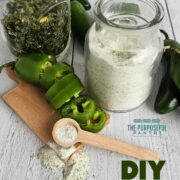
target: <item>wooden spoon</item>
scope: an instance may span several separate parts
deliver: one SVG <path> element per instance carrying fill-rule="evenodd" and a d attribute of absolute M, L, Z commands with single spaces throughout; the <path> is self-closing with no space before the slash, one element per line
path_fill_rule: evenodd
<path fill-rule="evenodd" d="M 159 155 L 157 152 L 147 149 L 133 145 L 127 143 L 122 141 L 118 141 L 111 138 L 106 137 L 102 135 L 92 133 L 82 130 L 76 121 L 73 120 L 68 118 L 64 118 L 56 122 L 53 128 L 52 134 L 54 139 L 56 143 L 66 148 L 71 146 L 78 142 L 84 143 L 84 144 L 100 148 L 108 150 L 127 155 L 140 159 L 145 160 L 155 160 L 155 161 L 159 160 Z M 75 141 L 71 144 L 65 144 L 60 141 L 62 140 L 57 137 L 57 129 L 67 125 L 75 127 L 77 131 L 77 137 Z"/>

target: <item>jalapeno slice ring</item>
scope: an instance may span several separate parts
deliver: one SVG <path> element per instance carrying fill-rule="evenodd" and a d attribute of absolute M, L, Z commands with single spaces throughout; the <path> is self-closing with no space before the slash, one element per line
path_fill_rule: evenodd
<path fill-rule="evenodd" d="M 88 122 L 86 121 L 92 118 L 95 112 L 96 108 L 96 106 L 94 100 L 87 96 L 81 96 L 79 97 L 74 99 L 69 103 L 64 106 L 60 111 L 62 117 L 67 118 L 71 118 L 77 121 L 80 124 Z"/>
<path fill-rule="evenodd" d="M 101 108 L 97 108 L 93 116 L 93 118 L 88 120 L 87 123 L 84 124 L 80 124 L 81 128 L 84 130 L 91 132 L 96 133 L 100 132 L 104 127 L 106 123 L 107 118 L 106 114 Z"/>

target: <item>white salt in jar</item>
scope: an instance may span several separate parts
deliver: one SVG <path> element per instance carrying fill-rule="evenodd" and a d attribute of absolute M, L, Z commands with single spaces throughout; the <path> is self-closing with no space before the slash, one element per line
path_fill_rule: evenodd
<path fill-rule="evenodd" d="M 96 3 L 94 10 L 96 22 L 94 24 L 87 35 L 85 46 L 86 68 L 87 87 L 90 94 L 100 106 L 110 111 L 125 112 L 132 110 L 138 107 L 146 101 L 150 94 L 153 86 L 154 76 L 157 71 L 162 56 L 163 48 L 163 40 L 159 31 L 158 25 L 164 17 L 163 8 L 161 4 L 157 1 L 151 0 L 129 0 L 128 2 L 125 0 L 101 0 Z"/>

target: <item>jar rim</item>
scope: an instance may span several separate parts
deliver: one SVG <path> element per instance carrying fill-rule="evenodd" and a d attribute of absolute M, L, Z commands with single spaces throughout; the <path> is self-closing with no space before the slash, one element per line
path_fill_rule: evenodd
<path fill-rule="evenodd" d="M 101 8 L 104 4 L 106 0 L 98 0 L 95 5 L 93 11 L 94 11 L 95 17 L 97 21 L 102 23 L 108 26 L 116 28 L 120 28 L 130 30 L 135 30 L 146 29 L 154 26 L 158 24 L 163 20 L 164 16 L 164 9 L 163 5 L 158 1 L 160 0 L 137 0 L 138 3 L 138 1 L 146 3 L 146 4 L 151 3 L 151 5 L 154 6 L 150 8 L 154 8 L 156 12 L 154 17 L 153 17 L 151 21 L 147 22 L 146 23 L 142 25 L 138 25 L 130 26 L 120 24 L 112 23 L 111 20 L 107 19 L 103 13 Z M 122 1 L 126 2 L 124 0 Z M 123 0 L 119 0 L 121 1 Z"/>

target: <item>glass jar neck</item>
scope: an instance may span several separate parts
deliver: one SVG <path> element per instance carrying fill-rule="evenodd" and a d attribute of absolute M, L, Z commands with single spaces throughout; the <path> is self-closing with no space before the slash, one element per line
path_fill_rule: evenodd
<path fill-rule="evenodd" d="M 131 33 L 130 31 L 135 31 L 132 33 L 134 33 L 138 30 L 142 30 L 149 31 L 146 29 L 152 30 L 161 22 L 164 16 L 164 12 L 163 7 L 157 0 L 129 0 L 128 2 L 125 0 L 99 0 L 96 4 L 94 8 L 94 12 L 96 19 L 96 21 L 99 27 L 103 27 L 107 29 L 114 29 L 114 31 L 123 30 L 123 29 L 130 32 Z"/>

